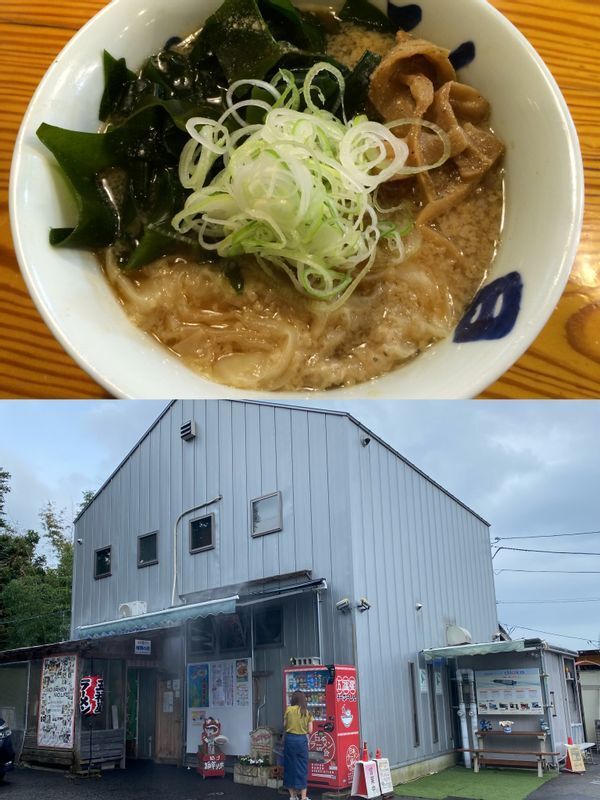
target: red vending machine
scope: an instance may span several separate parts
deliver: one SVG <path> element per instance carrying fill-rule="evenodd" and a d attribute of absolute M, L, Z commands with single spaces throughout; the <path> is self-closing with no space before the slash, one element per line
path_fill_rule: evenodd
<path fill-rule="evenodd" d="M 309 738 L 309 786 L 337 789 L 343 789 L 351 786 L 354 772 L 354 766 L 360 755 L 358 691 L 355 666 L 338 665 L 320 666 L 293 666 L 284 670 L 284 708 L 288 707 L 293 691 L 300 690 L 306 694 L 309 709 L 314 719 L 313 732 Z"/>

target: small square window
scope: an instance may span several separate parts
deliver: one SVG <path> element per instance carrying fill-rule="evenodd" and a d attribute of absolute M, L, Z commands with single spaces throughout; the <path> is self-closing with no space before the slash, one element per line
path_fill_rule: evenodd
<path fill-rule="evenodd" d="M 211 514 L 195 520 L 190 521 L 190 553 L 200 552 L 214 548 L 214 514 Z"/>
<path fill-rule="evenodd" d="M 102 548 L 95 551 L 95 565 L 94 578 L 103 578 L 111 575 L 111 546 Z"/>
<path fill-rule="evenodd" d="M 252 536 L 258 536 L 283 530 L 282 529 L 281 491 L 273 493 L 251 501 L 251 532 Z"/>
<path fill-rule="evenodd" d="M 143 535 L 138 537 L 138 568 L 149 566 L 158 563 L 157 546 L 157 531 L 149 534 Z"/>
<path fill-rule="evenodd" d="M 267 646 L 279 646 L 283 645 L 283 610 L 280 604 L 279 606 L 269 606 L 254 610 L 254 643 L 256 647 Z"/>

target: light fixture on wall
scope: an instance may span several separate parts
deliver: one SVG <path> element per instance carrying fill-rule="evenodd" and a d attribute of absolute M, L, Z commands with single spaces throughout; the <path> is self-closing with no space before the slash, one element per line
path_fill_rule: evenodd
<path fill-rule="evenodd" d="M 360 612 L 364 612 L 370 609 L 371 605 L 367 599 L 368 598 L 362 597 L 361 597 L 359 602 L 356 607 Z"/>
<path fill-rule="evenodd" d="M 76 541 L 77 541 L 77 544 L 81 545 L 83 544 L 83 540 L 82 538 L 78 538 Z"/>
<path fill-rule="evenodd" d="M 362 446 L 365 447 L 371 442 L 371 438 L 369 437 L 362 437 L 360 441 Z"/>
<path fill-rule="evenodd" d="M 418 611 L 422 610 L 423 606 L 423 604 L 419 602 L 417 602 L 415 606 L 416 611 Z"/>
<path fill-rule="evenodd" d="M 351 607 L 350 600 L 347 598 L 343 598 L 336 602 L 336 606 L 337 610 L 341 612 L 345 612 L 350 611 Z"/>

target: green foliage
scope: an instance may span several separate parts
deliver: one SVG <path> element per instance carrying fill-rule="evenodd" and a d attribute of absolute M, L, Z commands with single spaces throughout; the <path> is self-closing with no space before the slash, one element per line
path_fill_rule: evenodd
<path fill-rule="evenodd" d="M 10 473 L 0 470 L 0 620 L 0 649 L 10 649 L 64 640 L 69 637 L 73 556 L 73 548 L 64 511 L 58 510 L 53 502 L 49 502 L 40 510 L 41 534 L 32 530 L 22 533 L 15 530 L 7 520 L 5 512 L 5 500 L 10 488 Z M 95 493 L 88 491 L 84 492 L 80 509 L 88 504 Z M 49 552 L 48 558 L 37 553 L 39 542 L 45 543 Z"/>

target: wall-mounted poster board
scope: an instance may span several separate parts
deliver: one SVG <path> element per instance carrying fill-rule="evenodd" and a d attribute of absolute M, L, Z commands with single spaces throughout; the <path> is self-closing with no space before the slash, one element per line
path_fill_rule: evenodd
<path fill-rule="evenodd" d="M 77 657 L 73 655 L 48 657 L 43 659 L 38 724 L 37 741 L 38 747 L 69 749 L 73 748 Z"/>
<path fill-rule="evenodd" d="M 187 753 L 196 753 L 200 743 L 205 718 L 212 716 L 220 720 L 222 734 L 230 740 L 222 749 L 226 754 L 237 755 L 249 754 L 250 746 L 249 732 L 253 729 L 252 710 L 252 677 L 251 660 L 247 658 L 195 663 L 187 664 Z"/>
<path fill-rule="evenodd" d="M 475 672 L 475 678 L 477 694 L 477 707 L 478 713 L 505 715 L 520 715 L 544 714 L 540 673 L 538 668 L 525 668 L 521 669 L 487 670 Z"/>

